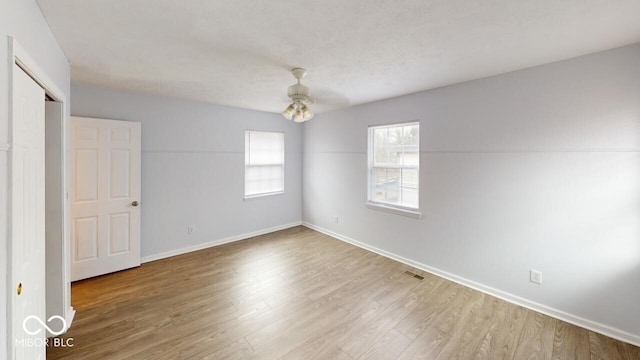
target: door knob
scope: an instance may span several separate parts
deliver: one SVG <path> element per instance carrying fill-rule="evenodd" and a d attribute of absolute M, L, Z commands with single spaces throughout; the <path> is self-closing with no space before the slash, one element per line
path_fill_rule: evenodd
<path fill-rule="evenodd" d="M 130 204 L 135 207 L 139 205 L 139 202 L 138 201 L 134 201 Z"/>
<path fill-rule="evenodd" d="M 19 283 L 17 289 L 17 295 L 21 295 L 22 289 L 23 285 L 22 287 L 22 283 Z"/>

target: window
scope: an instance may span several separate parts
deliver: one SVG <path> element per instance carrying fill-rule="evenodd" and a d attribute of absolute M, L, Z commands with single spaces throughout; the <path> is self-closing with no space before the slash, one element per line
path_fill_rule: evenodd
<path fill-rule="evenodd" d="M 403 214 L 419 218 L 419 122 L 380 126 L 373 126 L 369 128 L 369 149 L 368 153 L 369 163 L 368 184 L 369 188 L 368 201 L 374 208 L 390 209 Z"/>
<path fill-rule="evenodd" d="M 279 193 L 284 192 L 284 133 L 275 132 L 245 131 L 245 197 L 251 197 Z"/>

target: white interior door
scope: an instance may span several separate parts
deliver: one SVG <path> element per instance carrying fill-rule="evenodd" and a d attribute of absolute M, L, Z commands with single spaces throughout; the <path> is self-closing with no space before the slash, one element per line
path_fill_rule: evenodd
<path fill-rule="evenodd" d="M 13 114 L 11 144 L 11 246 L 12 260 L 11 264 L 12 292 L 12 337 L 13 359 L 45 359 L 45 330 L 37 321 L 24 323 L 28 317 L 35 316 L 46 322 L 45 256 L 45 91 L 18 66 L 14 64 L 13 75 Z M 28 326 L 29 334 L 25 329 L 23 325 Z"/>
<path fill-rule="evenodd" d="M 140 218 L 141 166 L 141 124 L 134 122 L 75 117 L 71 117 L 70 193 L 71 199 L 71 280 L 75 281 L 133 267 L 140 265 Z"/>

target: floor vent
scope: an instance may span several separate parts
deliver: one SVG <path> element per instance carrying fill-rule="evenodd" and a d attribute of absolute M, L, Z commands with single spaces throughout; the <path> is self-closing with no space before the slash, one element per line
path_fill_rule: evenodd
<path fill-rule="evenodd" d="M 404 273 L 415 278 L 420 279 L 418 280 L 423 280 L 424 278 L 425 277 L 414 273 L 410 271 L 404 271 Z"/>

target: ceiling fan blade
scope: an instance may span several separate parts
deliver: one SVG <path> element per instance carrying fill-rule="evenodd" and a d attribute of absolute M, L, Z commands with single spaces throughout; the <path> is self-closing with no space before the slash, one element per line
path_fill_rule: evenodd
<path fill-rule="evenodd" d="M 311 98 L 313 103 L 323 105 L 336 106 L 340 107 L 342 106 L 346 106 L 350 104 L 349 98 L 347 96 L 332 90 L 324 89 L 316 89 L 312 88 L 311 93 Z"/>

